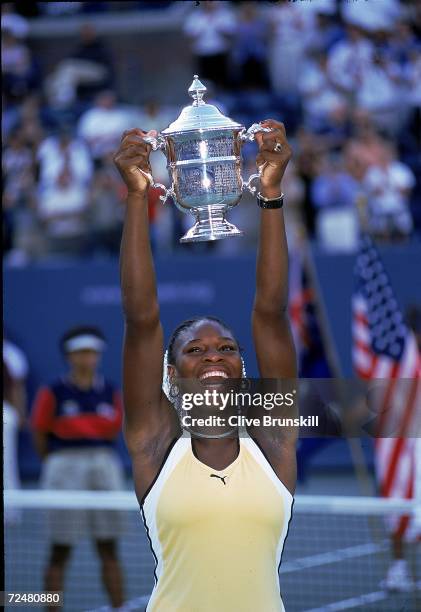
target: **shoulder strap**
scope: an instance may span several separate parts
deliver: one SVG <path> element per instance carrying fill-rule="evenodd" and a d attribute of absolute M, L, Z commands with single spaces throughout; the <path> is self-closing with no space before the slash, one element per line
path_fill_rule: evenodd
<path fill-rule="evenodd" d="M 287 488 L 277 475 L 264 451 L 254 438 L 248 437 L 242 438 L 242 442 L 246 447 L 253 457 L 273 483 L 276 488 L 281 495 L 288 503 L 289 508 L 292 505 L 293 497 Z"/>
<path fill-rule="evenodd" d="M 188 449 L 190 445 L 190 439 L 182 436 L 174 439 L 170 444 L 166 452 L 160 467 L 154 479 L 143 496 L 140 505 L 143 506 L 151 498 L 156 498 L 168 477 L 179 462 L 182 457 Z"/>

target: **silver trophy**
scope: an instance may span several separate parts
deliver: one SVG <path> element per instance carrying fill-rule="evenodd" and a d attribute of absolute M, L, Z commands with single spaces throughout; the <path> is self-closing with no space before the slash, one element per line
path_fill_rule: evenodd
<path fill-rule="evenodd" d="M 244 234 L 238 228 L 225 219 L 226 212 L 238 204 L 244 190 L 248 189 L 252 194 L 257 190 L 251 183 L 260 177 L 260 173 L 252 174 L 246 182 L 241 177 L 241 148 L 245 142 L 254 140 L 255 133 L 259 131 L 272 131 L 255 123 L 247 130 L 240 124 L 223 115 L 216 106 L 205 103 L 202 98 L 207 90 L 196 74 L 188 92 L 193 99 L 193 103 L 183 109 L 177 120 L 172 123 L 155 138 L 149 136 L 143 139 L 151 145 L 153 150 L 164 150 L 167 160 L 167 168 L 173 183 L 168 190 L 163 184 L 156 183 L 151 175 L 147 175 L 153 187 L 163 189 L 165 194 L 159 197 L 164 203 L 170 195 L 179 209 L 185 213 L 190 212 L 197 221 L 180 240 L 181 243 L 189 242 L 210 241 Z"/>

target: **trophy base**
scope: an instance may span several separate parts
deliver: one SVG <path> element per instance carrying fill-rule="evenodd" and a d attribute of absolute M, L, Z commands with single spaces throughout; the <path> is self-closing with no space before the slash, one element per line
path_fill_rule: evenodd
<path fill-rule="evenodd" d="M 217 240 L 229 237 L 242 236 L 244 233 L 233 224 L 229 223 L 225 218 L 226 208 L 219 209 L 214 206 L 212 207 L 208 206 L 195 210 L 194 214 L 197 220 L 194 226 L 188 230 L 186 234 L 180 239 L 180 243 L 211 241 Z"/>

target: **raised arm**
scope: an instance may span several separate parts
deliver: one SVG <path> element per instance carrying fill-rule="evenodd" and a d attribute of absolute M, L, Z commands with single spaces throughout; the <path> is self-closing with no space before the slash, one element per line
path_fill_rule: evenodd
<path fill-rule="evenodd" d="M 131 454 L 159 446 L 161 441 L 165 444 L 167 436 L 171 437 L 171 429 L 177 427 L 174 411 L 162 392 L 163 333 L 160 321 L 156 282 L 149 233 L 148 204 L 147 194 L 149 183 L 142 171 L 150 172 L 149 157 L 151 147 L 141 139 L 147 134 L 138 129 L 133 129 L 123 134 L 120 147 L 114 159 L 116 165 L 128 189 L 128 194 L 120 257 L 120 268 L 122 299 L 125 322 L 125 331 L 123 355 L 123 389 L 126 441 Z"/>
<path fill-rule="evenodd" d="M 256 281 L 256 291 L 252 318 L 253 334 L 260 376 L 264 378 L 294 378 L 297 374 L 296 355 L 288 318 L 288 250 L 282 209 L 262 209 L 260 215 L 260 231 L 257 258 Z M 259 145 L 258 165 L 264 165 L 260 183 L 261 195 L 267 198 L 277 198 L 282 194 L 281 182 L 286 167 L 291 156 L 291 149 L 287 141 L 284 124 L 270 120 L 261 123 L 265 127 L 271 127 L 273 131 L 269 133 L 256 133 L 256 139 Z M 277 141 L 282 147 L 278 153 L 273 150 Z"/>
<path fill-rule="evenodd" d="M 256 281 L 256 290 L 252 316 L 253 336 L 259 370 L 261 378 L 276 379 L 295 379 L 297 372 L 296 354 L 288 317 L 288 252 L 282 207 L 278 209 L 262 209 L 260 215 L 260 231 L 257 258 Z M 261 125 L 272 128 L 272 132 L 255 134 L 260 149 L 257 159 L 257 166 L 264 165 L 260 182 L 260 194 L 266 198 L 278 198 L 282 193 L 281 182 L 286 167 L 291 156 L 291 149 L 287 141 L 284 125 L 268 119 Z M 296 427 L 286 428 L 261 428 L 256 436 L 278 476 L 293 495 L 296 482 L 296 459 L 295 448 L 298 431 Z M 279 416 L 296 416 L 296 406 Z M 277 142 L 281 145 L 280 151 L 273 151 Z"/>

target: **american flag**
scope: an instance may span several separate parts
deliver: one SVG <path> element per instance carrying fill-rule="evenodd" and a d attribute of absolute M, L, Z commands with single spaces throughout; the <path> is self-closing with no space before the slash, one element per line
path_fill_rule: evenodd
<path fill-rule="evenodd" d="M 356 263 L 356 289 L 353 299 L 353 365 L 358 376 L 368 380 L 376 380 L 377 390 L 375 394 L 376 410 L 379 415 L 377 436 L 375 442 L 375 464 L 381 496 L 409 499 L 414 497 L 417 463 L 416 458 L 417 438 L 420 434 L 421 402 L 421 360 L 415 336 L 406 326 L 381 259 L 371 237 L 364 235 Z M 419 537 L 420 533 L 415 521 L 406 516 L 396 516 L 391 519 L 390 528 L 396 536 L 411 540 Z"/>
<path fill-rule="evenodd" d="M 300 377 L 330 377 L 331 373 L 327 361 L 319 322 L 316 293 L 308 267 L 305 261 L 299 254 L 295 253 L 295 257 L 291 257 L 290 276 L 289 316 L 295 345 L 299 360 Z"/>
<path fill-rule="evenodd" d="M 299 354 L 309 347 L 311 341 L 310 337 L 311 333 L 309 323 L 310 317 L 314 316 L 314 306 L 315 302 L 313 289 L 310 285 L 307 272 L 299 258 L 297 256 L 291 264 L 290 285 L 289 314 L 294 337 L 295 344 Z"/>

